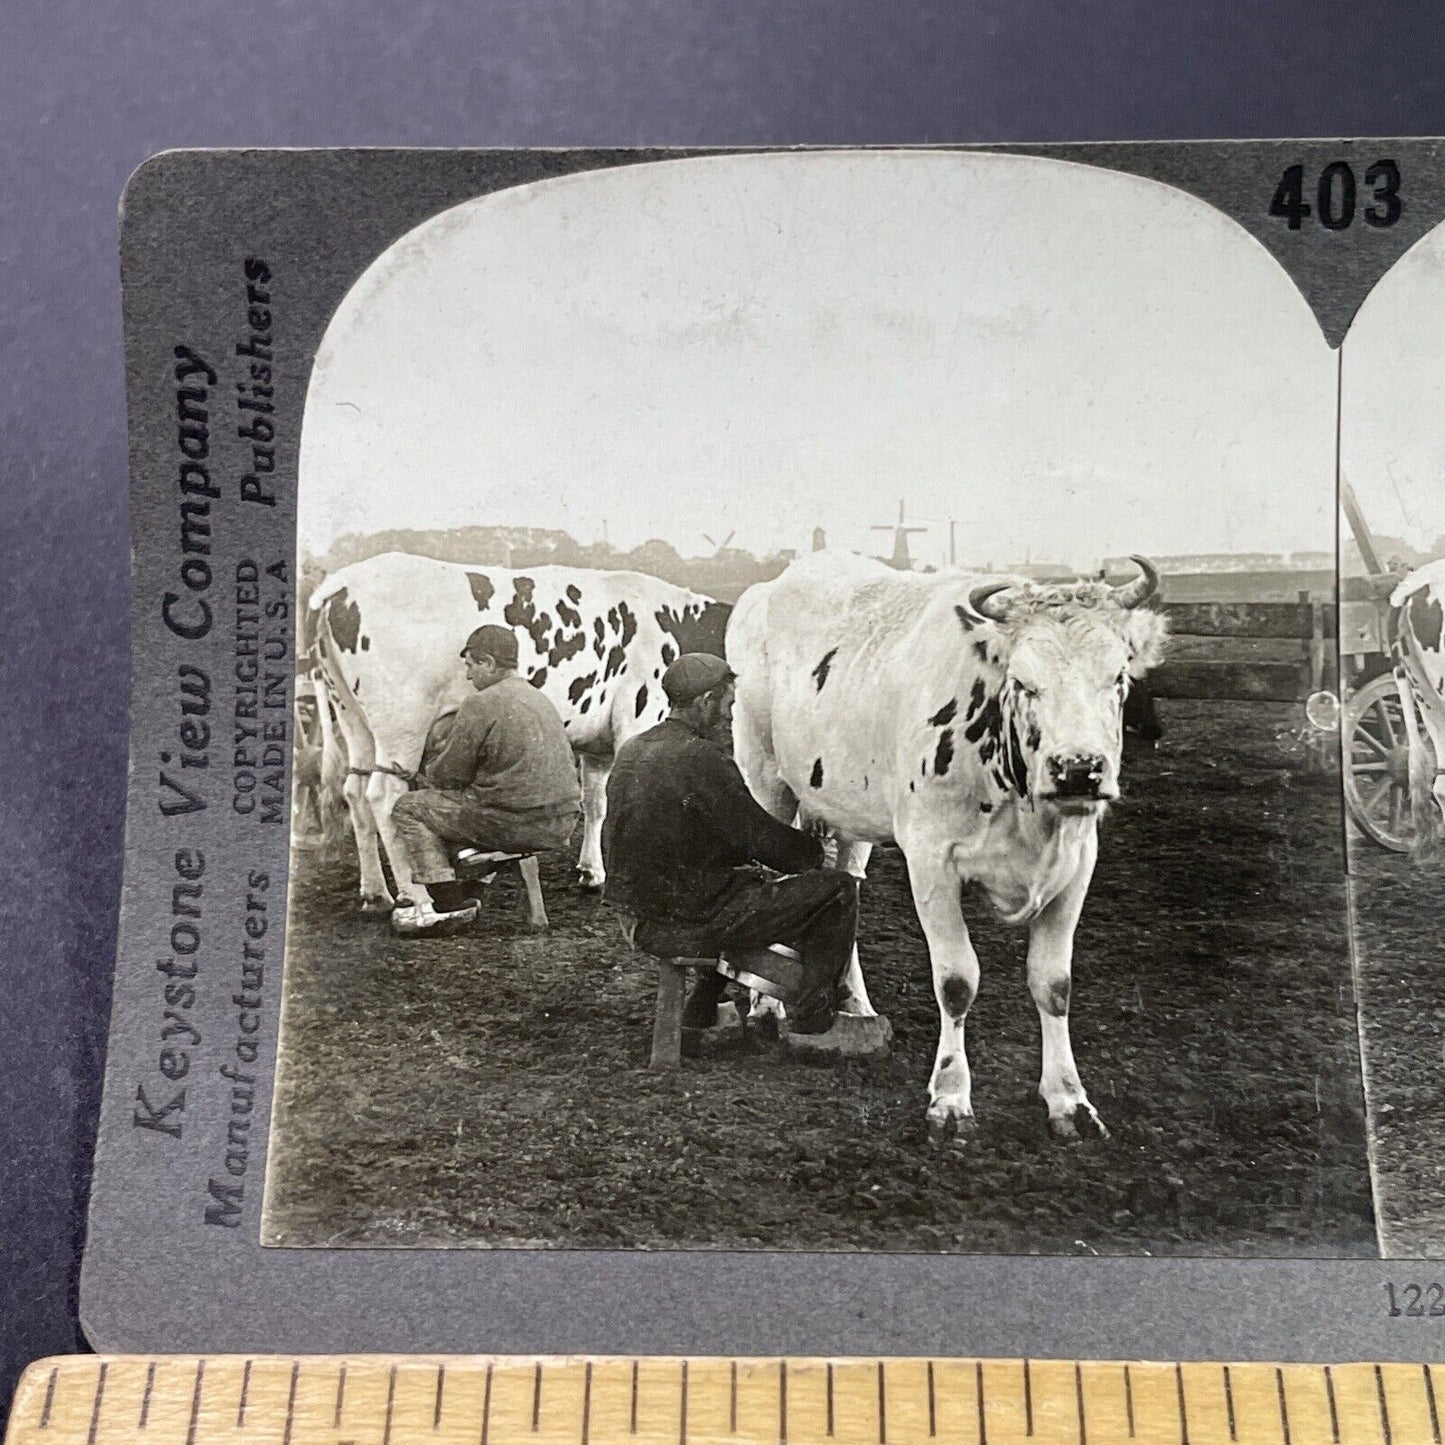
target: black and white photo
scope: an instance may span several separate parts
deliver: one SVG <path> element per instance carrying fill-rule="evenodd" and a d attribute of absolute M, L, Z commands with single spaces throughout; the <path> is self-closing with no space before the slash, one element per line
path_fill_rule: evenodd
<path fill-rule="evenodd" d="M 1445 902 L 1444 777 L 1437 769 L 1445 750 L 1445 673 L 1441 622 L 1445 593 L 1445 365 L 1434 320 L 1445 301 L 1445 229 L 1436 228 L 1414 246 L 1375 287 L 1352 324 L 1341 354 L 1342 598 L 1343 728 L 1353 917 L 1373 1169 L 1382 1251 L 1389 1257 L 1445 1255 L 1445 1167 L 1439 1159 L 1445 1132 L 1445 950 L 1440 937 Z"/>
<path fill-rule="evenodd" d="M 1366 1257 L 1376 1250 L 1351 967 L 1338 735 L 1315 723 L 1335 685 L 1336 360 L 1302 296 L 1266 251 L 1221 213 L 1173 187 L 1097 168 L 1023 156 L 900 152 L 713 156 L 649 163 L 524 185 L 444 210 L 393 241 L 353 285 L 327 327 L 307 386 L 298 471 L 298 758 L 280 1056 L 262 1238 L 270 1246 L 717 1248 L 972 1253 Z"/>

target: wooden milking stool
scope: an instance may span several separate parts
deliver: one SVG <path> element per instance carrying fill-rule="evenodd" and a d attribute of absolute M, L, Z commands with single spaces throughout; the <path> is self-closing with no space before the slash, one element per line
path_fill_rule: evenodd
<path fill-rule="evenodd" d="M 657 991 L 649 1068 L 660 1071 L 680 1068 L 685 982 L 688 970 L 693 969 L 718 972 L 765 995 L 781 1000 L 795 994 L 803 973 L 795 951 L 780 944 L 773 947 L 743 951 L 735 950 L 728 957 L 682 957 L 658 958 L 656 963 Z"/>
<path fill-rule="evenodd" d="M 717 960 L 703 957 L 681 957 L 656 960 L 657 990 L 649 1068 L 660 1071 L 680 1068 L 685 984 L 689 969 L 716 971 Z"/>
<path fill-rule="evenodd" d="M 521 904 L 527 911 L 531 928 L 536 931 L 548 930 L 549 924 L 540 882 L 539 856 L 534 854 L 490 853 L 471 848 L 462 848 L 455 854 L 455 865 L 460 876 L 469 880 L 478 880 L 489 877 L 500 866 L 515 862 L 524 887 Z"/>

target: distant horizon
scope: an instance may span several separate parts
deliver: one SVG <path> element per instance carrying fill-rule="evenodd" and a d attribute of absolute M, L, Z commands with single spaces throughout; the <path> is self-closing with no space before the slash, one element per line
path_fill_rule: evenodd
<path fill-rule="evenodd" d="M 659 543 L 672 547 L 664 538 L 648 538 L 632 547 L 618 547 L 599 538 L 586 542 L 562 528 L 519 523 L 514 525 L 464 524 L 449 528 L 403 527 L 341 533 L 322 554 L 306 550 L 305 555 L 319 562 L 336 550 L 355 551 L 389 534 L 421 536 L 432 533 L 451 538 L 470 532 L 527 533 L 543 537 L 564 537 L 581 551 L 605 550 L 621 559 Z M 961 570 L 1018 570 L 1028 567 L 1059 567 L 1085 574 L 1107 563 L 1127 565 L 1127 554 L 1121 553 L 1079 564 L 1068 557 L 1040 556 L 960 556 L 955 563 L 934 564 L 928 554 L 916 549 L 909 554 L 916 566 L 952 565 Z M 1300 570 L 1328 569 L 1334 565 L 1333 549 L 1301 549 L 1289 553 L 1256 548 L 1230 552 L 1202 551 L 1151 554 L 1151 560 L 1159 564 L 1181 561 L 1226 561 L 1236 559 L 1263 559 L 1300 564 Z M 803 556 L 811 549 L 782 548 L 762 554 L 747 548 L 731 546 L 724 552 L 702 550 L 689 553 L 673 548 L 679 560 L 686 563 L 725 562 L 735 557 L 761 564 L 789 554 Z M 858 553 L 886 562 L 892 554 L 885 544 L 879 548 Z M 838 548 L 829 543 L 828 550 L 859 551 L 855 548 Z"/>
<path fill-rule="evenodd" d="M 683 560 L 709 560 L 719 556 L 716 550 L 683 551 L 665 538 L 647 537 L 631 546 L 619 546 L 599 536 L 589 540 L 577 537 L 564 528 L 523 523 L 511 524 L 462 523 L 452 527 L 385 527 L 365 532 L 341 532 L 322 554 L 305 548 L 306 555 L 318 558 L 337 548 L 373 540 L 388 533 L 413 534 L 439 533 L 448 537 L 471 531 L 526 533 L 566 537 L 581 550 L 607 549 L 621 557 L 661 542 L 674 549 Z M 1284 551 L 1260 548 L 1227 551 L 1197 551 L 1149 554 L 1152 558 L 1221 558 L 1263 556 L 1290 559 L 1305 557 L 1332 560 L 1333 549 L 1315 548 Z M 975 560 L 1068 567 L 1086 571 L 1108 561 L 1125 559 L 1129 554 L 1121 552 L 1078 564 L 1067 556 L 1031 555 L 1008 558 L 1001 554 L 980 560 L 961 555 L 953 566 L 965 567 Z M 805 555 L 812 547 L 782 547 L 763 552 L 733 544 L 726 549 L 761 561 L 786 553 Z M 836 546 L 829 540 L 827 550 L 842 550 L 879 558 L 891 555 L 888 545 L 881 541 L 875 549 Z M 931 562 L 930 550 L 911 542 L 915 561 Z"/>

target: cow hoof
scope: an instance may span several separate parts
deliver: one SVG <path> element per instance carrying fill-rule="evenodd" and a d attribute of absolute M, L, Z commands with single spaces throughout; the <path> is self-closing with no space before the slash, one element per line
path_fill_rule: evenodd
<path fill-rule="evenodd" d="M 941 1146 L 951 1142 L 960 1143 L 966 1142 L 977 1131 L 976 1117 L 970 1112 L 959 1111 L 956 1106 L 934 1106 L 929 1111 L 927 1119 L 929 1143 L 935 1146 Z"/>
<path fill-rule="evenodd" d="M 393 910 L 394 905 L 392 899 L 384 895 L 363 895 L 361 902 L 361 914 L 366 917 L 389 918 Z"/>
<path fill-rule="evenodd" d="M 583 870 L 579 870 L 577 878 L 577 886 L 580 891 L 586 894 L 600 894 L 603 890 L 605 880 Z"/>
<path fill-rule="evenodd" d="M 1109 1132 L 1091 1105 L 1086 1102 L 1077 1106 L 1072 1113 L 1049 1117 L 1048 1124 L 1050 1133 L 1055 1140 L 1070 1143 L 1076 1143 L 1087 1137 L 1109 1138 Z"/>

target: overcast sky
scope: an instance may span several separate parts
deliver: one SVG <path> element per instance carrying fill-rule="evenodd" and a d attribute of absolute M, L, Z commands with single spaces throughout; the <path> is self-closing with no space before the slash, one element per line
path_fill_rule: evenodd
<path fill-rule="evenodd" d="M 1343 347 L 1341 456 L 1343 473 L 1354 488 L 1371 531 L 1397 537 L 1424 551 L 1445 531 L 1445 227 L 1437 227 L 1420 241 L 1377 283 L 1352 323 Z"/>
<path fill-rule="evenodd" d="M 1315 321 L 1293 284 L 1253 239 L 1201 201 L 1141 179 L 1044 159 L 912 152 L 723 157 L 638 166 L 522 187 L 445 211 L 383 252 L 343 301 L 320 349 L 305 411 L 299 512 L 303 544 L 319 553 L 342 531 L 489 524 L 548 526 L 628 547 L 655 535 L 694 555 L 735 529 L 737 547 L 806 549 L 813 525 L 824 525 L 832 544 L 879 551 L 902 497 L 911 515 L 937 524 L 913 545 L 922 560 L 943 560 L 950 516 L 958 521 L 960 560 L 1059 559 L 1085 566 L 1106 553 L 1328 549 L 1333 543 L 1334 364 Z"/>

